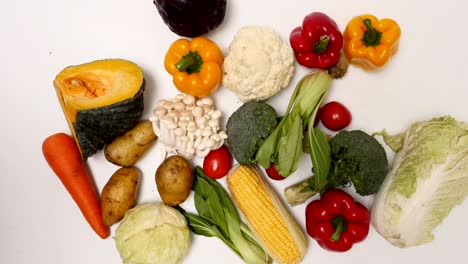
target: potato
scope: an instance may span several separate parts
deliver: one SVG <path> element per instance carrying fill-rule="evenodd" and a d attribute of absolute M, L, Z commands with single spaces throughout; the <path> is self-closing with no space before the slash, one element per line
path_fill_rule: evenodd
<path fill-rule="evenodd" d="M 103 220 L 105 225 L 110 226 L 120 221 L 126 212 L 128 210 L 134 206 L 136 202 L 138 185 L 140 180 L 140 171 L 132 166 L 127 168 L 119 168 L 111 177 L 104 187 L 101 194 L 101 207 Z"/>
<path fill-rule="evenodd" d="M 151 121 L 147 120 L 139 122 L 136 126 L 118 137 L 105 147 L 105 157 L 109 162 L 122 167 L 128 167 L 132 166 L 141 158 L 157 139 L 157 137 L 154 132 Z"/>
<path fill-rule="evenodd" d="M 180 204 L 186 200 L 192 188 L 194 178 L 192 169 L 190 165 L 182 156 L 175 155 L 167 158 L 161 163 L 156 172 L 155 176 L 157 188 L 162 200 L 166 205 L 173 206 Z"/>

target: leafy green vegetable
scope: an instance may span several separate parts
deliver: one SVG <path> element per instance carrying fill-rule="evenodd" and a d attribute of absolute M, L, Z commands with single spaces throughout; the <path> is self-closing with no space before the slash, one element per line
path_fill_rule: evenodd
<path fill-rule="evenodd" d="M 205 179 L 201 177 L 196 177 L 196 182 L 193 186 L 195 206 L 197 211 L 201 217 L 207 220 L 212 223 L 216 223 L 223 234 L 227 235 L 228 231 L 226 223 L 224 219 L 223 205 L 222 205 L 217 192 L 215 188 Z"/>
<path fill-rule="evenodd" d="M 226 131 L 228 135 L 227 144 L 229 149 L 235 158 L 240 164 L 247 165 L 256 165 L 255 155 L 262 142 L 271 134 L 278 124 L 277 118 L 277 114 L 274 108 L 263 102 L 251 101 L 245 103 L 230 116 L 226 125 Z"/>
<path fill-rule="evenodd" d="M 133 209 L 128 210 L 115 232 L 115 240 L 117 248 L 124 264 L 135 263 L 147 264 L 166 263 L 181 263 L 183 259 L 188 251 L 190 244 L 190 234 L 187 222 L 183 215 L 173 208 L 162 203 L 147 203 L 135 206 Z"/>
<path fill-rule="evenodd" d="M 396 152 L 400 151 L 403 146 L 404 142 L 405 133 L 401 133 L 394 135 L 389 135 L 384 129 L 383 131 L 376 133 L 373 134 L 373 136 L 375 136 L 379 135 L 383 137 L 386 144 L 395 152 Z"/>
<path fill-rule="evenodd" d="M 312 155 L 316 157 L 326 156 L 331 157 L 331 164 L 327 174 L 323 179 L 323 171 L 314 170 L 315 175 L 304 180 L 285 189 L 285 193 L 286 199 L 290 205 L 296 205 L 304 202 L 317 193 L 322 192 L 327 188 L 332 187 L 345 186 L 352 183 L 358 193 L 364 196 L 376 193 L 384 180 L 388 169 L 388 162 L 385 150 L 382 146 L 376 139 L 364 132 L 359 130 L 352 131 L 340 131 L 330 142 L 330 144 L 322 145 L 312 142 L 311 146 L 311 151 L 322 151 L 323 155 Z M 321 138 L 326 141 L 327 136 L 317 129 L 315 129 L 316 136 L 310 138 Z M 313 168 L 320 169 L 326 165 L 322 165 Z M 319 159 L 315 164 L 322 164 Z"/>
<path fill-rule="evenodd" d="M 325 97 L 331 82 L 331 78 L 326 71 L 317 71 L 309 74 L 303 77 L 297 85 L 289 102 L 286 113 L 274 131 L 263 142 L 257 152 L 255 158 L 260 165 L 267 169 L 272 161 L 281 176 L 286 177 L 293 173 L 297 168 L 299 164 L 303 149 L 303 133 L 309 124 L 313 124 L 318 109 Z M 318 131 L 316 134 L 314 130 L 310 129 L 310 145 L 320 149 L 311 151 L 311 157 L 313 165 L 316 171 L 319 171 L 320 179 L 324 179 L 328 172 L 330 159 L 327 155 L 327 143 L 326 138 L 321 136 Z"/>
<path fill-rule="evenodd" d="M 434 119 L 414 123 L 403 133 L 391 136 L 385 132 L 381 132 L 386 142 L 392 143 L 398 150 L 393 162 L 393 167 L 387 176 L 377 195 L 373 206 L 371 222 L 378 232 L 394 245 L 400 247 L 409 247 L 431 242 L 434 238 L 432 232 L 448 215 L 455 206 L 463 202 L 468 194 L 468 124 L 459 122 L 451 117 L 439 117 Z M 394 144 L 396 142 L 403 142 L 400 146 Z"/>
<path fill-rule="evenodd" d="M 314 166 L 313 168 L 315 173 L 314 186 L 326 186 L 326 179 L 331 167 L 331 155 L 330 144 L 329 146 L 327 135 L 317 128 L 313 128 L 313 122 L 310 122 L 308 130 L 309 136 L 310 142 L 309 140 L 311 157 Z"/>
<path fill-rule="evenodd" d="M 218 237 L 236 253 L 240 257 L 247 263 L 271 263 L 271 259 L 268 254 L 264 251 L 247 226 L 241 220 L 236 208 L 225 189 L 216 181 L 206 176 L 201 167 L 196 167 L 194 170 L 195 179 L 193 189 L 195 193 L 195 206 L 199 215 L 193 214 L 186 211 L 180 206 L 175 207 L 187 218 L 189 227 L 195 234 L 210 237 Z"/>
<path fill-rule="evenodd" d="M 216 225 L 213 224 L 198 215 L 188 212 L 178 205 L 175 208 L 181 212 L 186 218 L 193 233 L 204 236 L 209 237 L 216 237 L 222 240 L 226 244 L 240 257 L 242 257 L 237 249 L 230 239 L 228 239 L 226 235 L 221 232 Z"/>
<path fill-rule="evenodd" d="M 279 160 L 283 161 L 281 167 L 277 167 L 278 171 L 281 175 L 285 175 L 289 173 L 289 171 L 295 171 L 299 165 L 300 159 L 303 155 L 303 151 L 302 146 L 297 144 L 297 142 L 302 142 L 303 135 L 302 120 L 299 115 L 291 115 L 291 118 L 287 118 L 281 130 L 281 134 L 288 134 L 288 137 L 280 137 L 278 144 L 278 152 L 277 156 Z"/>

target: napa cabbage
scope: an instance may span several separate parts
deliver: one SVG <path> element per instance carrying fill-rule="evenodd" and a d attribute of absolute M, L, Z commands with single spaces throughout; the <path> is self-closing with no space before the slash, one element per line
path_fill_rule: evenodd
<path fill-rule="evenodd" d="M 384 140 L 396 153 L 392 166 L 374 200 L 371 223 L 382 236 L 394 245 L 400 247 L 407 247 L 420 245 L 434 240 L 433 231 L 448 215 L 453 208 L 463 202 L 468 194 L 468 124 L 457 121 L 453 118 L 448 116 L 414 123 L 404 132 L 392 136 L 385 131 L 378 133 L 383 136 Z"/>

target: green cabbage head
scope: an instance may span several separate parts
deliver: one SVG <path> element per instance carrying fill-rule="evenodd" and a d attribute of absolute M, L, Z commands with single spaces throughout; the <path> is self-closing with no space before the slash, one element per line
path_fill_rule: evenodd
<path fill-rule="evenodd" d="M 114 239 L 118 250 L 124 264 L 164 264 L 181 263 L 189 248 L 190 244 L 190 232 L 185 217 L 175 209 L 162 203 L 145 203 L 137 206 L 127 211 L 124 217 L 116 230 Z"/>
<path fill-rule="evenodd" d="M 459 122 L 451 117 L 440 117 L 429 120 L 412 124 L 406 132 L 391 136 L 384 131 L 378 134 L 383 135 L 385 141 L 396 153 L 392 167 L 375 198 L 371 222 L 375 229 L 392 244 L 399 247 L 407 247 L 420 245 L 434 240 L 433 231 L 448 215 L 453 208 L 463 202 L 468 193 L 468 124 Z"/>

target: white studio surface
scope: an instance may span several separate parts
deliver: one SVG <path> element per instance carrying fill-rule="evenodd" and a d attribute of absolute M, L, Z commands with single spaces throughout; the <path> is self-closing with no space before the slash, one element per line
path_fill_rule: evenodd
<path fill-rule="evenodd" d="M 146 82 L 144 118 L 149 118 L 157 100 L 174 97 L 178 93 L 163 65 L 163 59 L 169 45 L 180 37 L 167 29 L 151 0 L 128 1 L 122 0 L 45 1 L 5 1 L 0 12 L 1 34 L 0 50 L 3 54 L 0 63 L 5 102 L 1 103 L 3 149 L 0 160 L 2 170 L 0 198 L 2 202 L 0 224 L 0 263 L 14 264 L 75 264 L 122 263 L 112 237 L 102 241 L 91 229 L 63 186 L 45 162 L 41 150 L 42 140 L 56 132 L 70 133 L 52 85 L 55 75 L 65 67 L 104 58 L 124 58 L 136 63 L 144 70 Z M 338 100 L 348 107 L 354 116 L 350 129 L 360 129 L 370 133 L 386 129 L 391 133 L 403 131 L 411 122 L 449 114 L 460 121 L 468 122 L 468 48 L 468 28 L 463 21 L 466 16 L 467 4 L 459 0 L 435 1 L 415 0 L 411 1 L 305 0 L 281 1 L 277 0 L 229 1 L 223 25 L 206 35 L 219 44 L 224 53 L 239 28 L 248 25 L 271 26 L 287 42 L 290 31 L 301 23 L 304 16 L 315 11 L 324 12 L 336 21 L 342 31 L 353 16 L 369 13 L 381 18 L 388 17 L 397 21 L 402 29 L 399 51 L 383 69 L 371 73 L 351 65 L 344 79 L 334 81 L 326 101 Z M 435 230 L 435 239 L 432 243 L 405 249 L 394 247 L 371 228 L 368 238 L 345 253 L 334 253 L 323 250 L 315 241 L 309 238 L 309 249 L 303 263 L 380 263 L 420 263 L 433 264 L 456 260 L 462 263 L 466 257 L 468 228 L 468 200 L 453 210 L 446 220 Z M 193 236 L 192 245 L 184 263 L 243 263 L 219 239 Z M 156 145 L 136 164 L 143 174 L 138 202 L 160 201 L 153 176 L 162 158 Z M 106 160 L 100 152 L 87 161 L 100 190 L 117 167 Z M 296 69 L 289 87 L 268 101 L 279 113 L 283 113 L 297 81 L 309 71 L 296 63 Z M 229 90 L 221 86 L 213 95 L 217 107 L 227 117 L 242 104 Z M 310 174 L 310 160 L 305 156 L 300 169 L 286 180 L 271 183 L 281 196 L 284 188 Z M 290 209 L 303 229 L 306 203 Z M 193 196 L 182 205 L 189 210 L 193 209 Z M 355 197 L 367 205 L 371 205 L 372 197 Z M 193 164 L 201 164 L 201 160 L 194 159 Z M 117 225 L 113 225 L 111 237 Z"/>

